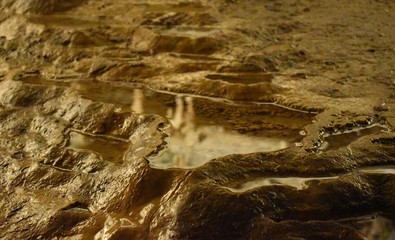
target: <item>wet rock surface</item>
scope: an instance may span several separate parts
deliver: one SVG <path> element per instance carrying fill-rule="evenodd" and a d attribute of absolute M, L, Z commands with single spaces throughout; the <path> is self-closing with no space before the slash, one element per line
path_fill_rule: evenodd
<path fill-rule="evenodd" d="M 92 1 L 31 0 L 27 1 L 1 1 L 0 10 L 0 239 L 394 239 L 395 193 L 395 116 L 394 43 L 395 5 L 393 1 L 238 1 L 114 1 L 100 0 Z"/>

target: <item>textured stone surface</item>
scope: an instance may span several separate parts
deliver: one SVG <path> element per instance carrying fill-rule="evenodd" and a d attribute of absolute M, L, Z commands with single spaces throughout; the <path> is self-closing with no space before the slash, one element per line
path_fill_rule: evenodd
<path fill-rule="evenodd" d="M 306 0 L 290 1 L 143 1 L 105 0 L 67 1 L 22 0 L 0 2 L 0 239 L 365 239 L 393 239 L 395 204 L 395 137 L 394 42 L 394 1 L 344 1 L 332 0 L 318 3 Z M 204 164 L 192 167 L 154 167 L 150 161 L 170 145 L 168 138 L 181 138 L 185 148 L 191 148 L 188 130 L 197 128 L 194 145 L 210 137 L 203 126 L 221 126 L 218 132 L 232 130 L 246 137 L 280 139 L 279 150 L 240 154 L 236 145 L 232 154 L 203 160 Z M 231 135 L 225 135 L 217 141 L 230 141 Z M 339 141 L 335 148 L 331 148 L 331 141 Z M 213 143 L 210 151 L 220 147 Z"/>

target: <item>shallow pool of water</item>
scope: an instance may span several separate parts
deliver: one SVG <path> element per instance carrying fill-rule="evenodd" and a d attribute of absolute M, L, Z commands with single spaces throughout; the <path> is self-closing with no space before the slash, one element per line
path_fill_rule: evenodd
<path fill-rule="evenodd" d="M 382 174 L 395 174 L 395 166 L 389 165 L 391 166 L 379 166 L 369 167 L 361 169 L 359 170 L 364 173 Z"/>
<path fill-rule="evenodd" d="M 255 188 L 267 186 L 273 186 L 277 185 L 294 187 L 295 188 L 299 190 L 301 190 L 307 187 L 307 182 L 315 180 L 321 181 L 322 180 L 327 180 L 336 179 L 340 177 L 338 176 L 334 176 L 332 177 L 313 177 L 309 178 L 297 177 L 266 177 L 254 179 L 250 181 L 243 182 L 227 187 L 227 189 L 233 192 L 244 192 Z"/>
<path fill-rule="evenodd" d="M 248 85 L 262 83 L 270 83 L 273 78 L 273 74 L 263 73 L 246 73 L 242 74 L 210 74 L 205 77 L 212 80 L 219 80 L 235 84 L 235 83 Z"/>
<path fill-rule="evenodd" d="M 117 140 L 102 136 L 90 135 L 74 131 L 69 132 L 70 139 L 69 140 L 68 148 L 79 150 L 87 150 L 98 154 L 102 156 L 103 160 L 116 163 L 122 163 L 124 154 L 128 147 L 128 142 L 124 141 Z"/>
<path fill-rule="evenodd" d="M 348 131 L 341 132 L 324 136 L 325 141 L 323 147 L 322 145 L 322 150 L 335 150 L 345 146 L 347 146 L 358 139 L 364 136 L 385 132 L 387 132 L 390 130 L 385 125 L 375 124 L 373 124 L 373 125 L 362 128 L 358 128 Z"/>
<path fill-rule="evenodd" d="M 164 130 L 168 134 L 167 145 L 158 154 L 147 157 L 153 168 L 192 168 L 203 164 L 212 159 L 231 154 L 243 154 L 257 152 L 267 152 L 280 150 L 291 146 L 302 138 L 298 133 L 304 126 L 310 123 L 314 115 L 296 111 L 269 104 L 260 104 L 244 102 L 240 103 L 219 99 L 182 94 L 159 92 L 151 90 L 141 85 L 109 83 L 94 81 L 50 81 L 32 76 L 19 80 L 26 83 L 37 84 L 55 85 L 71 88 L 79 92 L 83 98 L 90 99 L 94 101 L 115 104 L 122 111 L 131 111 L 142 114 L 157 114 L 170 120 L 171 126 Z M 109 142 L 105 139 L 96 139 L 89 136 L 73 133 L 71 137 L 72 147 L 88 149 L 98 152 L 112 161 L 119 161 L 119 156 L 110 156 L 106 155 L 120 143 Z"/>
<path fill-rule="evenodd" d="M 203 127 L 185 126 L 183 129 L 174 129 L 168 141 L 165 149 L 155 156 L 150 157 L 151 164 L 156 167 L 163 168 L 170 167 L 189 168 L 201 165 L 212 159 L 231 154 L 243 154 L 255 152 L 267 152 L 280 150 L 287 147 L 291 144 L 285 139 L 268 138 L 251 136 L 240 134 L 234 131 L 228 131 L 220 126 L 207 126 Z"/>

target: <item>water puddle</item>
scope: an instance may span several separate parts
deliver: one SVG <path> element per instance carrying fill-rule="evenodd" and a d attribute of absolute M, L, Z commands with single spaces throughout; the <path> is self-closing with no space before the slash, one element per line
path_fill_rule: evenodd
<path fill-rule="evenodd" d="M 395 166 L 376 166 L 374 167 L 370 167 L 362 169 L 359 170 L 364 173 L 381 174 L 395 174 Z"/>
<path fill-rule="evenodd" d="M 161 35 L 177 36 L 182 37 L 199 38 L 208 37 L 211 35 L 220 33 L 221 31 L 217 29 L 209 28 L 202 28 L 204 27 L 194 28 L 189 27 L 187 28 L 175 28 L 168 30 L 163 30 L 161 31 Z"/>
<path fill-rule="evenodd" d="M 157 155 L 149 158 L 152 166 L 160 168 L 168 168 L 172 167 L 185 168 L 192 168 L 203 164 L 212 159 L 231 154 L 243 154 L 255 152 L 269 152 L 283 149 L 289 146 L 288 142 L 282 139 L 258 138 L 260 137 L 248 136 L 231 131 L 226 131 L 222 126 L 213 126 L 201 127 L 193 129 L 193 126 L 189 130 L 186 125 L 183 129 L 174 129 L 174 131 L 167 143 L 166 149 L 162 151 Z"/>
<path fill-rule="evenodd" d="M 321 146 L 321 150 L 335 150 L 348 145 L 360 138 L 367 135 L 385 132 L 388 132 L 389 130 L 387 126 L 378 124 L 374 124 L 372 125 L 367 127 L 354 129 L 353 130 L 341 132 L 324 136 L 325 141 L 322 147 Z"/>
<path fill-rule="evenodd" d="M 205 77 L 212 80 L 220 80 L 225 81 L 229 83 L 237 83 L 249 85 L 252 84 L 265 83 L 270 83 L 273 78 L 273 74 L 261 73 L 246 73 L 242 74 L 210 74 Z"/>
<path fill-rule="evenodd" d="M 116 163 L 123 163 L 123 156 L 128 147 L 128 142 L 119 140 L 113 139 L 103 136 L 90 135 L 74 131 L 70 131 L 70 138 L 68 147 L 72 149 L 81 150 L 88 150 L 97 153 L 102 156 L 103 160 Z"/>
<path fill-rule="evenodd" d="M 158 93 L 142 87 L 141 85 L 136 85 L 116 83 L 111 83 L 92 81 L 81 81 L 75 80 L 71 81 L 57 80 L 48 80 L 35 76 L 27 76 L 17 80 L 29 84 L 34 84 L 70 88 L 78 92 L 82 97 L 93 101 L 113 104 L 117 105 L 121 111 L 134 111 L 138 113 L 157 114 L 165 117 L 167 113 L 167 105 L 171 105 L 174 100 L 174 96 Z"/>
<path fill-rule="evenodd" d="M 156 155 L 149 157 L 152 167 L 163 168 L 177 167 L 180 168 L 191 168 L 199 166 L 212 159 L 231 154 L 243 154 L 257 152 L 267 152 L 280 150 L 289 147 L 299 136 L 298 132 L 294 132 L 290 129 L 275 129 L 272 125 L 266 126 L 262 119 L 268 120 L 273 125 L 276 121 L 284 123 L 286 121 L 281 114 L 269 111 L 269 109 L 261 108 L 255 109 L 250 106 L 250 109 L 246 110 L 246 106 L 233 106 L 204 99 L 198 99 L 188 96 L 175 96 L 175 106 L 169 107 L 166 115 L 172 124 L 166 131 L 170 137 L 167 141 L 166 148 Z"/>
<path fill-rule="evenodd" d="M 98 23 L 99 22 L 94 22 L 89 20 L 85 20 L 63 16 L 64 15 L 41 15 L 39 16 L 33 16 L 29 17 L 29 20 L 33 23 L 40 24 L 44 25 L 48 27 L 55 28 L 59 27 L 71 29 L 84 29 L 88 28 L 97 27 Z"/>
<path fill-rule="evenodd" d="M 317 181 L 338 179 L 341 176 L 334 176 L 332 177 L 323 177 L 309 178 L 295 177 L 271 178 L 273 177 L 265 178 L 259 178 L 249 181 L 239 183 L 231 185 L 230 187 L 225 187 L 229 190 L 233 192 L 244 192 L 256 188 L 266 186 L 280 185 L 281 186 L 290 186 L 295 188 L 299 190 L 305 189 L 308 185 L 308 181 Z M 357 170 L 362 173 L 383 174 L 395 174 L 395 166 L 376 166 L 374 167 L 370 167 Z"/>
<path fill-rule="evenodd" d="M 291 177 L 280 177 L 274 178 L 272 177 L 258 178 L 251 181 L 240 182 L 225 188 L 233 192 L 237 192 L 238 193 L 247 191 L 255 188 L 267 186 L 290 186 L 295 188 L 299 190 L 305 189 L 308 185 L 308 181 L 317 181 L 338 179 L 340 176 L 335 176 L 331 177 L 319 177 L 313 178 Z M 363 173 L 380 174 L 395 174 L 395 166 L 378 166 L 374 167 L 370 167 L 356 170 Z"/>
<path fill-rule="evenodd" d="M 115 104 L 120 106 L 125 111 L 133 111 L 137 113 L 155 114 L 163 116 L 167 116 L 169 106 L 171 106 L 174 102 L 174 97 L 167 95 L 158 93 L 142 87 L 143 86 L 113 86 L 109 82 L 104 84 L 82 84 L 74 88 L 79 90 L 83 97 L 96 101 Z"/>
<path fill-rule="evenodd" d="M 202 12 L 208 9 L 207 7 L 200 4 L 201 3 L 188 2 L 184 2 L 186 3 L 172 4 L 142 4 L 146 6 L 146 7 L 145 11 L 152 12 Z"/>
<path fill-rule="evenodd" d="M 34 78 L 27 78 L 21 81 L 28 83 L 55 85 L 72 88 L 80 93 L 85 98 L 98 102 L 112 103 L 119 107 L 120 111 L 132 111 L 143 114 L 157 114 L 170 120 L 171 126 L 164 130 L 169 136 L 164 150 L 148 158 L 153 168 L 192 168 L 203 164 L 215 158 L 231 154 L 240 154 L 275 151 L 286 148 L 301 140 L 299 132 L 304 126 L 310 123 L 314 115 L 290 110 L 275 105 L 267 104 L 238 103 L 225 100 L 171 93 L 157 92 L 140 85 L 123 84 L 92 81 L 51 81 Z M 103 141 L 94 141 L 89 137 L 83 135 L 78 137 L 81 141 L 76 141 L 78 146 L 99 152 L 103 145 Z M 110 159 L 118 159 L 119 157 L 114 156 Z M 107 149 L 115 147 L 111 145 Z"/>
<path fill-rule="evenodd" d="M 267 186 L 288 186 L 293 187 L 299 190 L 305 189 L 308 185 L 306 184 L 310 181 L 316 181 L 336 179 L 340 177 L 337 176 L 333 176 L 335 177 L 327 177 L 307 178 L 295 177 L 273 178 L 261 178 L 255 179 L 251 181 L 235 184 L 229 187 L 225 187 L 232 192 L 236 192 L 238 193 L 247 191 L 255 188 Z"/>
<path fill-rule="evenodd" d="M 195 61 L 210 62 L 218 62 L 222 60 L 223 59 L 217 58 L 203 54 L 196 54 L 178 53 L 169 53 L 169 57 L 170 56 L 178 58 L 186 59 Z"/>
<path fill-rule="evenodd" d="M 272 177 L 258 178 L 251 181 L 240 182 L 225 188 L 231 191 L 238 193 L 247 191 L 255 188 L 267 186 L 290 186 L 295 188 L 299 190 L 305 189 L 308 185 L 308 181 L 317 181 L 337 179 L 340 177 L 338 176 L 331 177 L 319 177 L 313 178 L 291 177 L 280 177 L 274 178 Z M 395 166 L 377 166 L 373 167 L 369 167 L 356 170 L 363 173 L 380 174 L 395 174 Z"/>

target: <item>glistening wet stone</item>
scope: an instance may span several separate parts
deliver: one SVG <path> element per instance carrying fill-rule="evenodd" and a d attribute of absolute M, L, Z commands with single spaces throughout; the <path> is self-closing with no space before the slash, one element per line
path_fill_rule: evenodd
<path fill-rule="evenodd" d="M 391 169 L 395 162 L 393 44 L 394 1 L 342 1 L 339 8 L 339 1 L 255 1 L 215 0 L 205 1 L 135 0 L 2 0 L 0 4 L 0 208 L 0 239 L 112 239 L 259 240 L 293 239 L 378 240 L 393 238 L 395 207 L 395 175 Z M 361 132 L 361 136 L 349 136 L 347 131 L 331 140 L 331 133 L 379 123 L 387 125 L 392 131 Z M 327 151 L 318 150 L 327 138 L 334 148 Z M 23 75 L 43 80 L 38 82 L 25 81 Z M 159 158 L 160 154 L 169 154 L 177 157 Z M 303 146 L 295 147 L 293 142 L 300 142 Z"/>

